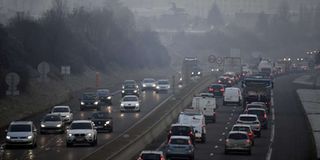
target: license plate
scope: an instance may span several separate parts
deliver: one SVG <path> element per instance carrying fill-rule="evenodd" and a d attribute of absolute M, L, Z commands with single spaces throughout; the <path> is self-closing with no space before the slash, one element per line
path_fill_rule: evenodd
<path fill-rule="evenodd" d="M 76 141 L 84 141 L 84 138 L 82 137 L 78 138 L 76 138 Z"/>
<path fill-rule="evenodd" d="M 201 137 L 201 134 L 200 133 L 196 133 L 195 136 L 197 137 Z"/>

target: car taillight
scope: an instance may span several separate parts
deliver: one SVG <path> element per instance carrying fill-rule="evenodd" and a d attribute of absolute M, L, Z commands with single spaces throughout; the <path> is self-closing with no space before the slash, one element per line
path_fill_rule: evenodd
<path fill-rule="evenodd" d="M 231 83 L 231 81 L 228 81 L 228 83 Z"/>
<path fill-rule="evenodd" d="M 162 155 L 160 160 L 165 160 L 164 155 L 163 157 Z"/>
<path fill-rule="evenodd" d="M 218 83 L 221 83 L 221 80 L 218 80 Z"/>
<path fill-rule="evenodd" d="M 193 134 L 191 130 L 189 133 L 189 136 L 193 136 Z"/>
<path fill-rule="evenodd" d="M 209 91 L 214 91 L 214 89 L 213 88 L 209 88 Z"/>
<path fill-rule="evenodd" d="M 220 91 L 223 92 L 224 92 L 224 88 L 221 88 Z"/>
<path fill-rule="evenodd" d="M 228 143 L 229 143 L 229 139 L 226 139 L 225 142 Z"/>
<path fill-rule="evenodd" d="M 246 143 L 250 143 L 251 142 L 249 138 L 248 140 L 247 138 Z"/>
<path fill-rule="evenodd" d="M 140 156 L 137 160 L 143 160 Z"/>
<path fill-rule="evenodd" d="M 192 143 L 189 139 L 188 144 L 191 145 L 192 145 Z"/>
<path fill-rule="evenodd" d="M 264 115 L 264 119 L 267 119 L 267 115 L 265 113 Z"/>

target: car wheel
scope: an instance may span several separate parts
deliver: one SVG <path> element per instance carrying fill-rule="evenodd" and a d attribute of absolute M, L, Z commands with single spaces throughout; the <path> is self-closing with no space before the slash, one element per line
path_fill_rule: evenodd
<path fill-rule="evenodd" d="M 32 148 L 36 148 L 37 147 L 37 143 L 36 140 L 32 146 Z"/>
<path fill-rule="evenodd" d="M 97 146 L 98 141 L 97 143 L 97 137 L 96 137 L 92 145 L 93 146 Z"/>

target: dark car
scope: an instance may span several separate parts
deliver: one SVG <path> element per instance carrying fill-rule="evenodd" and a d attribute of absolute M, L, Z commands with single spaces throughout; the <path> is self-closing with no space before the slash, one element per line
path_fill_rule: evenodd
<path fill-rule="evenodd" d="M 213 95 L 216 96 L 223 96 L 225 89 L 224 91 L 224 86 L 221 84 L 211 84 L 208 88 L 208 92 L 211 93 L 215 94 Z"/>
<path fill-rule="evenodd" d="M 167 138 L 169 142 L 171 136 L 189 136 L 193 144 L 195 143 L 195 135 L 193 127 L 189 125 L 185 124 L 172 124 L 168 135 Z"/>
<path fill-rule="evenodd" d="M 139 96 L 139 88 L 136 87 L 136 85 L 128 84 L 126 85 L 124 85 L 122 91 L 122 97 L 126 96 L 127 95 L 134 95 Z"/>
<path fill-rule="evenodd" d="M 85 109 L 95 109 L 100 110 L 99 101 L 98 97 L 97 97 L 95 92 L 85 92 L 87 93 L 83 93 L 82 97 L 80 99 L 80 109 L 81 111 Z"/>
<path fill-rule="evenodd" d="M 97 96 L 99 100 L 99 102 L 107 105 L 112 105 L 112 93 L 111 95 L 110 90 L 106 89 L 98 89 L 96 95 L 97 93 Z"/>
<path fill-rule="evenodd" d="M 217 84 L 221 84 L 225 87 L 231 87 L 233 84 L 232 80 L 228 77 L 224 76 L 221 76 L 219 77 L 217 82 L 219 83 Z"/>
<path fill-rule="evenodd" d="M 91 117 L 89 119 L 94 123 L 96 128 L 98 132 L 101 131 L 105 131 L 112 132 L 113 130 L 113 125 L 112 116 L 109 112 L 105 112 L 99 111 L 100 112 L 96 112 L 92 113 Z"/>

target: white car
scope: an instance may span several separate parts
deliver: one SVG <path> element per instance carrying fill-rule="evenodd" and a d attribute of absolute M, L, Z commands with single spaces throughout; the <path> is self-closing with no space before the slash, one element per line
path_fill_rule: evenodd
<path fill-rule="evenodd" d="M 165 79 L 160 79 L 162 80 L 158 80 L 156 88 L 156 91 L 157 93 L 161 91 L 168 91 L 170 88 L 170 84 L 169 80 Z"/>
<path fill-rule="evenodd" d="M 151 78 L 145 78 L 144 80 L 143 78 L 142 85 L 142 89 L 143 91 L 148 89 L 153 90 L 157 89 L 156 88 L 156 83 L 155 79 Z"/>
<path fill-rule="evenodd" d="M 54 106 L 51 111 L 52 114 L 59 114 L 62 118 L 65 121 L 63 122 L 71 123 L 73 120 L 73 114 L 69 106 Z"/>
<path fill-rule="evenodd" d="M 8 128 L 5 132 L 6 132 L 6 146 L 26 146 L 24 145 L 30 146 L 34 149 L 37 145 L 37 130 L 33 123 L 34 122 L 28 121 L 13 121 L 15 122 L 11 122 Z"/>
<path fill-rule="evenodd" d="M 93 122 L 90 120 L 76 120 L 71 123 L 70 126 L 67 131 L 66 138 L 66 143 L 67 147 L 73 146 L 75 144 L 89 144 L 92 146 L 96 146 L 97 144 L 97 132 Z"/>
<path fill-rule="evenodd" d="M 138 97 L 134 95 L 126 95 L 128 96 L 124 96 L 121 101 L 120 106 L 120 110 L 121 112 L 128 111 L 135 111 L 140 112 L 140 101 Z"/>
<path fill-rule="evenodd" d="M 254 134 L 258 136 L 259 138 L 261 135 L 261 127 L 260 122 L 257 116 L 258 115 L 248 114 L 240 114 L 238 120 L 237 119 L 237 124 L 245 124 L 250 125 L 252 130 L 253 130 Z"/>
<path fill-rule="evenodd" d="M 243 98 L 242 97 L 241 90 L 239 88 L 235 87 L 227 87 L 229 88 L 225 88 L 225 90 L 223 100 L 223 105 L 232 104 L 236 104 L 240 106 L 241 106 L 242 100 Z"/>
<path fill-rule="evenodd" d="M 187 124 L 193 127 L 195 134 L 195 140 L 199 140 L 200 142 L 205 143 L 206 141 L 206 126 L 205 119 L 204 115 L 200 112 L 195 110 L 186 109 L 185 111 L 180 113 L 178 119 L 178 123 L 183 124 Z"/>

